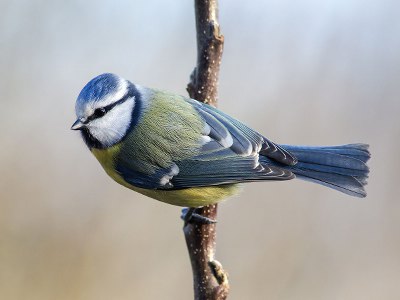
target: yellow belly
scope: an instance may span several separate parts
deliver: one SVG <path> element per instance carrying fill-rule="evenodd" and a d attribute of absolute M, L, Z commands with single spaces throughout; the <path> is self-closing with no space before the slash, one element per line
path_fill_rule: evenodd
<path fill-rule="evenodd" d="M 196 187 L 177 190 L 154 190 L 139 188 L 132 185 L 125 181 L 121 175 L 115 171 L 115 166 L 114 159 L 120 150 L 120 146 L 118 144 L 114 146 L 106 149 L 92 149 L 92 152 L 98 160 L 108 175 L 120 184 L 130 189 L 157 200 L 173 205 L 189 207 L 199 207 L 214 204 L 230 196 L 237 194 L 239 191 L 239 186 L 236 184 L 229 184 L 216 186 L 200 187 Z"/>
<path fill-rule="evenodd" d="M 166 203 L 179 206 L 190 207 L 199 207 L 214 204 L 226 198 L 235 194 L 239 191 L 238 185 L 234 184 L 225 185 L 204 187 L 199 187 L 189 188 L 178 190 L 151 190 L 139 188 L 131 186 L 126 186 L 135 191 L 152 198 Z"/>

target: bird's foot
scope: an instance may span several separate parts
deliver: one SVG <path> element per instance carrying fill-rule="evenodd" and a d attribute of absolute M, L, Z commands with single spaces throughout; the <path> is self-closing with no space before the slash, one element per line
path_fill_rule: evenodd
<path fill-rule="evenodd" d="M 195 211 L 198 211 L 198 208 L 183 208 L 181 218 L 184 222 L 184 226 L 185 226 L 189 223 L 196 224 L 214 224 L 218 221 L 205 217 Z"/>

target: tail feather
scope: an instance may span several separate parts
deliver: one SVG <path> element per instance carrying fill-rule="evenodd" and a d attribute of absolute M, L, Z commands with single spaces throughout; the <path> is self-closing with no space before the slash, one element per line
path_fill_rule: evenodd
<path fill-rule="evenodd" d="M 356 177 L 352 176 L 348 176 L 331 173 L 322 172 L 318 172 L 309 170 L 295 169 L 297 170 L 292 170 L 298 178 L 323 185 L 353 196 L 360 197 L 366 197 L 366 192 L 363 186 L 366 184 L 365 180 L 360 180 Z"/>
<path fill-rule="evenodd" d="M 354 168 L 350 168 L 349 166 L 343 167 L 336 166 L 332 166 L 328 164 L 324 165 L 320 163 L 314 163 L 308 162 L 306 163 L 301 161 L 296 164 L 296 169 L 302 169 L 311 170 L 319 172 L 327 172 L 329 169 L 329 172 L 342 175 L 355 176 L 364 176 L 366 170 L 361 170 Z M 342 157 L 337 157 L 335 158 L 339 159 Z"/>
<path fill-rule="evenodd" d="M 291 171 L 299 178 L 305 180 L 314 182 L 334 189 L 353 196 L 361 197 L 365 197 L 366 193 L 364 187 L 367 183 L 369 169 L 366 163 L 370 159 L 370 154 L 368 150 L 368 145 L 364 144 L 347 144 L 349 145 L 318 147 L 302 146 L 280 145 L 292 154 L 298 159 L 298 163 L 293 166 L 288 166 L 280 165 L 280 167 Z M 271 160 L 267 159 L 262 159 L 268 164 L 278 164 Z"/>
<path fill-rule="evenodd" d="M 300 160 L 301 156 L 306 162 L 310 158 L 306 159 L 313 153 L 319 153 L 323 152 L 340 155 L 347 157 L 351 159 L 355 158 L 360 160 L 365 163 L 369 160 L 370 156 L 368 149 L 370 145 L 358 143 L 356 144 L 351 144 L 336 146 L 324 146 L 320 147 L 316 146 L 302 146 L 284 145 L 280 145 L 285 149 L 291 152 L 292 154 L 297 153 L 296 157 Z M 340 163 L 345 162 L 340 160 L 333 161 L 336 163 Z M 314 157 L 310 159 L 315 163 Z M 322 159 L 325 164 L 324 158 L 325 158 L 323 155 Z"/>

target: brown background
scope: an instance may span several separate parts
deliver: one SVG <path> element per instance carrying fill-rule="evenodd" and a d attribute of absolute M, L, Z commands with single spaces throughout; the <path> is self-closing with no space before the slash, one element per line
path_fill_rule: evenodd
<path fill-rule="evenodd" d="M 400 299 L 400 206 L 399 191 L 400 103 L 400 25 L 398 1 L 385 0 L 261 1 L 220 1 L 220 20 L 226 41 L 220 80 L 220 108 L 238 118 L 277 142 L 316 145 L 369 142 L 373 154 L 367 199 L 352 198 L 329 189 L 299 181 L 246 185 L 241 195 L 221 205 L 218 230 L 218 257 L 229 272 L 232 289 L 230 299 L 333 299 Z M 179 219 L 180 209 L 140 196 L 112 182 L 87 150 L 77 133 L 68 130 L 74 119 L 74 102 L 79 91 L 88 80 L 102 72 L 114 72 L 137 83 L 185 94 L 185 87 L 195 62 L 195 37 L 192 1 L 4 1 L 0 2 L 0 170 L 0 299 L 76 299 L 81 300 L 124 299 L 192 299 L 191 272 Z"/>

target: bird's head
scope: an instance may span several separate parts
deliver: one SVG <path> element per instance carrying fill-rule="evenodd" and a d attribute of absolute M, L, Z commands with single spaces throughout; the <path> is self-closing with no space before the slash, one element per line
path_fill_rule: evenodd
<path fill-rule="evenodd" d="M 139 108 L 140 94 L 134 84 L 114 74 L 107 73 L 98 76 L 87 83 L 80 93 L 76 101 L 75 109 L 77 118 L 71 128 L 73 130 L 80 130 L 85 141 L 89 148 L 107 148 L 121 141 L 126 135 L 131 126 L 134 111 Z"/>

